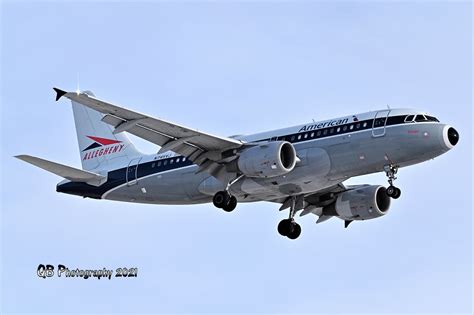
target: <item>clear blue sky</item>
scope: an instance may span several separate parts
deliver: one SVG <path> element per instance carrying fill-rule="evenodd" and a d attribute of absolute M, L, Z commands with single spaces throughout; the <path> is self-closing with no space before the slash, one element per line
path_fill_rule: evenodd
<path fill-rule="evenodd" d="M 470 312 L 472 300 L 472 62 L 471 3 L 467 2 L 207 2 L 111 2 L 2 2 L 1 24 L 2 206 L 2 312 L 293 312 L 326 313 L 347 312 Z M 288 214 L 272 203 L 242 204 L 230 215 L 209 205 L 187 206 L 153 206 L 93 200 L 56 193 L 54 188 L 60 178 L 12 158 L 16 154 L 28 153 L 78 167 L 80 163 L 71 108 L 67 101 L 54 102 L 53 86 L 74 90 L 79 82 L 80 89 L 90 89 L 99 97 L 153 115 L 220 135 L 245 134 L 386 107 L 413 107 L 425 110 L 458 129 L 462 141 L 449 153 L 426 163 L 400 170 L 398 184 L 404 192 L 386 216 L 376 220 L 353 223 L 346 231 L 339 219 L 316 225 L 314 215 L 299 219 L 304 232 L 296 242 L 278 236 L 275 225 Z M 64 264 L 72 268 L 139 267 L 138 279 L 89 280 L 75 279 L 39 279 L 35 272 L 39 263 Z M 383 173 L 350 180 L 349 183 L 387 184 Z M 144 152 L 153 153 L 159 148 L 138 140 L 138 145 Z"/>

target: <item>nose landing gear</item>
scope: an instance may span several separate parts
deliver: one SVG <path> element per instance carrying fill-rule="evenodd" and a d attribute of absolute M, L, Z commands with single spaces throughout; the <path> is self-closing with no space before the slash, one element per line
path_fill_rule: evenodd
<path fill-rule="evenodd" d="M 391 164 L 390 164 L 385 166 L 384 165 L 384 170 L 388 179 L 389 186 L 388 186 L 386 190 L 386 194 L 390 197 L 394 199 L 398 199 L 401 195 L 401 190 L 397 187 L 393 185 L 393 182 L 398 178 L 395 176 L 398 171 L 399 166 Z"/>
<path fill-rule="evenodd" d="M 296 197 L 292 196 L 291 199 L 291 204 L 289 218 L 287 219 L 282 220 L 278 225 L 278 231 L 280 235 L 288 237 L 290 239 L 295 239 L 299 237 L 301 233 L 301 226 L 297 223 L 295 222 L 294 217 L 296 211 L 295 209 Z"/>

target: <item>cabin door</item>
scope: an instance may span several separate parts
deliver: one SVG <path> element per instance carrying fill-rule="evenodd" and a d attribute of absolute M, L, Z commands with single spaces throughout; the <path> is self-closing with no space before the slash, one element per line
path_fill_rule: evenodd
<path fill-rule="evenodd" d="M 141 158 L 136 158 L 134 159 L 133 159 L 129 162 L 126 173 L 126 178 L 127 186 L 129 186 L 136 185 L 138 182 L 138 168 Z"/>
<path fill-rule="evenodd" d="M 374 117 L 372 129 L 372 133 L 373 137 L 381 137 L 385 135 L 386 131 L 386 125 L 388 116 L 390 112 L 390 110 L 383 110 L 377 112 Z"/>

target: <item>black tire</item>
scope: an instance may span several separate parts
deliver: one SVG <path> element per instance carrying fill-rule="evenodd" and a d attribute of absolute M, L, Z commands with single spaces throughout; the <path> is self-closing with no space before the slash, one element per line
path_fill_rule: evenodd
<path fill-rule="evenodd" d="M 230 196 L 228 203 L 222 208 L 224 211 L 229 212 L 233 211 L 236 208 L 237 204 L 237 200 L 235 196 Z"/>
<path fill-rule="evenodd" d="M 395 192 L 395 194 L 391 197 L 394 199 L 398 199 L 401 195 L 401 191 L 400 189 L 396 187 Z"/>
<path fill-rule="evenodd" d="M 214 206 L 218 208 L 222 208 L 228 204 L 230 199 L 230 198 L 229 194 L 225 191 L 220 191 L 216 193 L 213 198 L 213 202 Z"/>
<path fill-rule="evenodd" d="M 294 221 L 292 231 L 286 236 L 290 239 L 295 239 L 299 237 L 301 233 L 301 226 L 297 223 L 295 222 Z"/>
<path fill-rule="evenodd" d="M 395 186 L 391 185 L 390 186 L 386 188 L 386 193 L 389 197 L 393 197 L 395 195 L 396 191 L 397 188 Z"/>
<path fill-rule="evenodd" d="M 288 235 L 290 232 L 291 227 L 292 223 L 290 219 L 285 219 L 279 222 L 281 223 L 278 224 L 278 228 L 277 228 L 280 235 L 284 236 L 288 236 Z"/>

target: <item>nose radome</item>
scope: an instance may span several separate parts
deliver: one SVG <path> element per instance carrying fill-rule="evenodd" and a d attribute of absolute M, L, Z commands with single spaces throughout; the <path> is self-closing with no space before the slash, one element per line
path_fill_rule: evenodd
<path fill-rule="evenodd" d="M 442 127 L 440 135 L 442 139 L 442 143 L 444 148 L 449 150 L 453 148 L 459 141 L 459 133 L 454 128 L 449 125 L 439 125 L 442 126 Z"/>
<path fill-rule="evenodd" d="M 459 139 L 459 135 L 457 131 L 452 127 L 450 127 L 447 132 L 448 139 L 451 145 L 454 146 L 458 143 Z"/>

